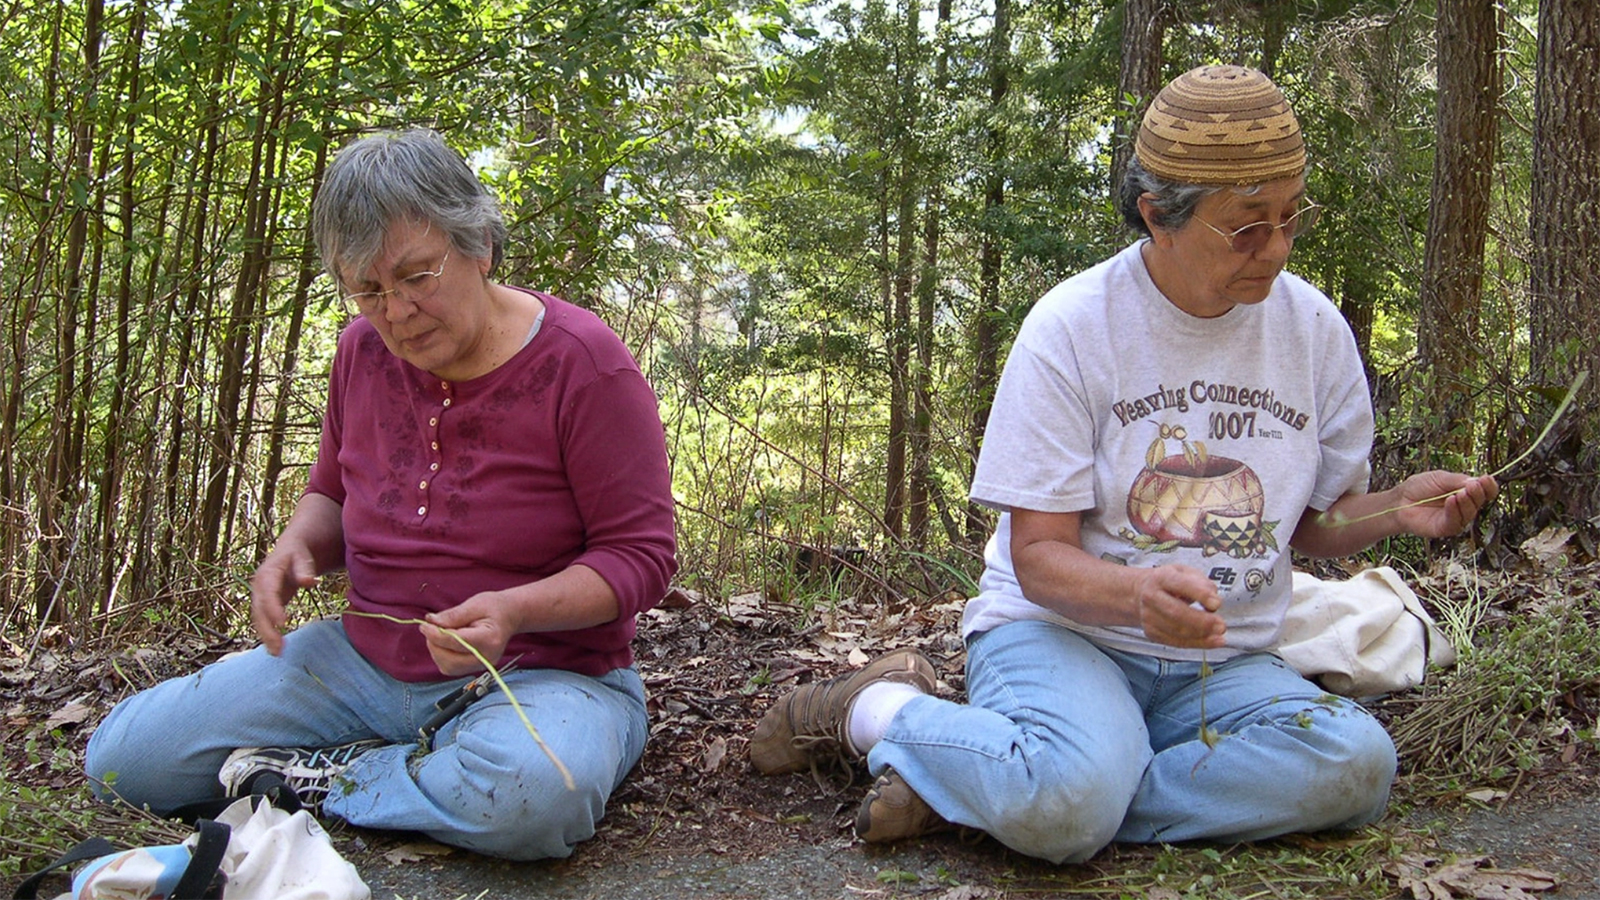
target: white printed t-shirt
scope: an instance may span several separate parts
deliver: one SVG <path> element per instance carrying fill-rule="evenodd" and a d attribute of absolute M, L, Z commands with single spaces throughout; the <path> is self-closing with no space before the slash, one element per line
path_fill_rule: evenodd
<path fill-rule="evenodd" d="M 1082 513 L 1081 545 L 1091 556 L 1134 567 L 1186 564 L 1206 574 L 1217 586 L 1227 627 L 1227 646 L 1208 653 L 1213 662 L 1273 645 L 1291 593 L 1289 539 L 1306 508 L 1324 510 L 1346 493 L 1367 489 L 1374 416 L 1353 334 L 1332 302 L 1301 278 L 1284 271 L 1265 300 L 1207 320 L 1182 312 L 1154 287 L 1137 244 L 1048 291 L 1027 316 L 1006 363 L 987 427 L 970 497 L 1003 513 L 986 550 L 979 594 L 964 608 L 965 637 L 1017 620 L 1055 621 L 1107 647 L 1170 659 L 1201 659 L 1201 651 L 1150 642 L 1138 626 L 1089 627 L 1027 601 L 1018 585 L 1010 553 L 1010 509 Z"/>

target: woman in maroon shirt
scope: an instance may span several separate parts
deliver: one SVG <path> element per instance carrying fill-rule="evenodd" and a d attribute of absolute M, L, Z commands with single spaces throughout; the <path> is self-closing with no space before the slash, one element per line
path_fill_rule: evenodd
<path fill-rule="evenodd" d="M 648 729 L 643 690 L 629 651 L 637 614 L 659 602 L 676 567 L 669 470 L 655 395 L 621 340 L 594 315 L 555 297 L 493 282 L 507 234 L 497 203 L 460 157 L 432 132 L 418 129 L 367 136 L 340 152 L 314 202 L 313 229 L 323 261 L 345 299 L 361 312 L 339 338 L 317 460 L 294 514 L 251 580 L 252 620 L 263 647 L 136 695 L 115 708 L 91 739 L 86 769 L 97 780 L 114 771 L 116 795 L 159 812 L 248 788 L 265 771 L 281 775 L 313 806 L 360 826 L 421 831 L 440 841 L 515 860 L 564 855 L 593 833 L 606 800 L 641 755 Z M 295 591 L 340 567 L 348 570 L 347 615 L 283 633 Z M 507 698 L 482 673 L 479 655 L 494 662 L 546 746 L 542 749 Z"/>

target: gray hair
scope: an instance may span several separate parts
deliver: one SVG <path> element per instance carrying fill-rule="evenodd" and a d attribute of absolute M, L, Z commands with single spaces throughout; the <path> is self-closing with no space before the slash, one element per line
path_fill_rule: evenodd
<path fill-rule="evenodd" d="M 1134 156 L 1129 159 L 1118 197 L 1118 208 L 1128 226 L 1146 237 L 1151 236 L 1150 227 L 1141 214 L 1138 201 L 1146 193 L 1154 195 L 1151 201 L 1155 211 L 1152 217 L 1155 226 L 1164 230 L 1178 230 L 1188 224 L 1200 202 L 1205 197 L 1228 189 L 1245 197 L 1259 192 L 1261 185 L 1247 185 L 1234 187 L 1190 184 L 1172 181 L 1150 174 Z"/>
<path fill-rule="evenodd" d="M 311 230 L 324 266 L 337 281 L 342 273 L 365 272 L 380 252 L 388 229 L 398 221 L 413 220 L 441 229 L 458 252 L 476 258 L 491 257 L 491 273 L 503 260 L 507 231 L 497 199 L 469 168 L 463 156 L 449 147 L 438 133 L 423 127 L 369 134 L 347 145 L 335 156 L 313 201 Z"/>

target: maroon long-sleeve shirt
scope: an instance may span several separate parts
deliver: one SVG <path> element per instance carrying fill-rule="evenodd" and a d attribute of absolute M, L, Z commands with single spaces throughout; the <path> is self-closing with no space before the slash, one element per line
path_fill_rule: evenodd
<path fill-rule="evenodd" d="M 538 294 L 548 309 L 538 333 L 512 359 L 492 372 L 467 381 L 447 382 L 392 355 L 367 320 L 357 319 L 341 333 L 331 373 L 328 406 L 308 489 L 341 503 L 351 609 L 410 619 L 457 605 L 476 593 L 527 584 L 579 563 L 597 572 L 617 594 L 620 616 L 610 623 L 586 629 L 517 635 L 502 659 L 520 658 L 519 667 L 562 668 L 594 676 L 630 663 L 636 615 L 660 601 L 676 568 L 673 505 L 664 436 L 655 396 L 624 344 L 596 315 L 554 297 Z M 356 648 L 381 668 L 403 681 L 442 679 L 416 626 L 348 614 L 343 622 Z"/>

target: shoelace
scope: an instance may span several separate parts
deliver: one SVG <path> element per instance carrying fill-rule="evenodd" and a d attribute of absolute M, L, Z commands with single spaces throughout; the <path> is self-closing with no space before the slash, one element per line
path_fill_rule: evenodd
<path fill-rule="evenodd" d="M 823 790 L 838 793 L 854 785 L 860 772 L 856 759 L 852 758 L 839 739 L 830 735 L 795 735 L 790 744 L 806 754 L 813 780 Z M 829 783 L 829 776 L 843 775 L 846 779 L 845 785 L 836 792 Z"/>

